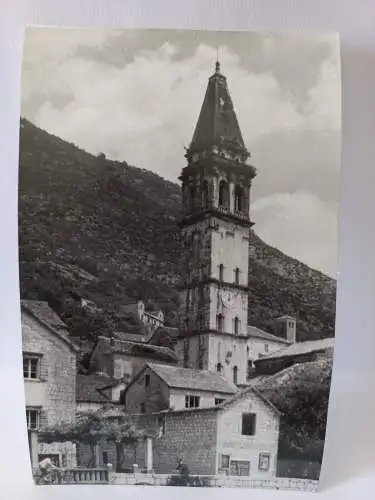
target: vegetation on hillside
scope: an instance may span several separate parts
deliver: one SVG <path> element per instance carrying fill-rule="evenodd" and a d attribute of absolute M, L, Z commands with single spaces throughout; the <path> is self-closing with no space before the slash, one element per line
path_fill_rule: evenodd
<path fill-rule="evenodd" d="M 180 247 L 179 232 L 176 221 L 180 213 L 180 187 L 151 172 L 131 166 L 124 162 L 109 162 L 104 155 L 94 156 L 38 128 L 22 118 L 20 140 L 19 222 L 21 298 L 46 300 L 67 324 L 73 335 L 92 340 L 99 334 L 109 334 L 115 330 L 133 330 L 138 328 L 133 316 L 121 312 L 121 306 L 138 299 L 142 299 L 151 307 L 164 309 L 168 325 L 176 324 L 179 299 L 177 285 L 180 279 Z M 335 281 L 270 247 L 252 233 L 249 272 L 250 285 L 249 302 L 249 323 L 272 331 L 275 317 L 284 314 L 296 315 L 298 321 L 298 334 L 300 339 L 332 336 L 334 331 L 335 297 Z M 80 297 L 92 301 L 93 307 L 87 308 L 81 304 Z"/>
<path fill-rule="evenodd" d="M 255 382 L 257 389 L 273 403 L 282 413 L 280 426 L 279 461 L 289 462 L 293 467 L 292 471 L 286 471 L 289 476 L 311 476 L 310 464 L 321 464 L 323 454 L 332 369 L 333 349 L 329 349 L 315 361 L 295 365 L 271 376 L 261 378 Z M 314 473 L 320 473 L 318 468 Z"/>

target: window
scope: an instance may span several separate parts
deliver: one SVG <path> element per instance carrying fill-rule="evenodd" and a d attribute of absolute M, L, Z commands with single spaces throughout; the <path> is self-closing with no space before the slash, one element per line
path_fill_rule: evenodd
<path fill-rule="evenodd" d="M 190 186 L 189 189 L 189 202 L 188 200 L 190 210 L 193 211 L 195 206 L 195 188 L 194 186 Z"/>
<path fill-rule="evenodd" d="M 189 395 L 185 396 L 185 408 L 198 408 L 200 404 L 200 397 L 198 396 L 194 396 Z"/>
<path fill-rule="evenodd" d="M 221 264 L 219 266 L 219 281 L 222 282 L 224 281 L 224 266 L 225 265 Z"/>
<path fill-rule="evenodd" d="M 219 361 L 219 363 L 217 363 L 216 367 L 216 371 L 219 373 L 223 372 L 222 371 L 222 365 Z"/>
<path fill-rule="evenodd" d="M 126 405 L 126 403 L 125 390 L 121 390 L 120 392 L 119 399 L 119 403 L 124 406 Z"/>
<path fill-rule="evenodd" d="M 185 338 L 184 345 L 184 367 L 188 367 L 189 361 L 189 341 L 186 339 Z"/>
<path fill-rule="evenodd" d="M 244 196 L 243 195 L 243 190 L 240 186 L 236 186 L 234 196 L 236 197 L 234 198 L 235 204 L 234 202 L 235 211 L 240 212 L 242 212 L 244 207 L 242 206 L 244 205 L 243 200 Z"/>
<path fill-rule="evenodd" d="M 264 349 L 267 354 L 269 351 L 269 346 L 267 343 L 264 345 Z"/>
<path fill-rule="evenodd" d="M 250 462 L 246 461 L 231 461 L 230 464 L 230 475 L 237 476 L 249 476 L 250 474 Z"/>
<path fill-rule="evenodd" d="M 238 268 L 237 267 L 234 271 L 234 281 L 236 285 L 239 285 L 240 275 L 240 269 Z"/>
<path fill-rule="evenodd" d="M 226 400 L 223 398 L 215 398 L 215 406 L 217 406 L 223 403 Z"/>
<path fill-rule="evenodd" d="M 208 181 L 204 181 L 203 183 L 202 190 L 202 202 L 203 208 L 208 208 L 209 204 L 209 185 Z"/>
<path fill-rule="evenodd" d="M 223 208 L 229 208 L 229 188 L 228 183 L 223 180 L 222 180 L 219 185 L 219 206 Z"/>
<path fill-rule="evenodd" d="M 159 434 L 159 438 L 160 437 L 164 436 L 165 432 L 165 418 L 163 417 L 158 417 Z"/>
<path fill-rule="evenodd" d="M 259 456 L 259 465 L 258 467 L 260 471 L 268 471 L 270 467 L 270 454 L 268 453 L 260 453 Z"/>
<path fill-rule="evenodd" d="M 233 382 L 236 386 L 237 384 L 238 374 L 238 370 L 237 366 L 234 366 L 233 369 Z"/>
<path fill-rule="evenodd" d="M 234 322 L 234 333 L 237 334 L 239 333 L 240 327 L 240 321 L 238 317 L 235 317 Z"/>
<path fill-rule="evenodd" d="M 38 379 L 40 375 L 39 372 L 40 358 L 36 356 L 23 355 L 23 370 L 24 378 L 27 379 Z"/>
<path fill-rule="evenodd" d="M 220 467 L 223 469 L 229 469 L 230 461 L 230 457 L 231 456 L 222 454 L 221 457 Z"/>
<path fill-rule="evenodd" d="M 102 461 L 104 465 L 107 465 L 108 463 L 108 453 L 107 451 L 103 451 L 102 456 Z"/>
<path fill-rule="evenodd" d="M 148 389 L 149 389 L 150 385 L 150 374 L 146 374 L 145 377 L 145 388 Z"/>
<path fill-rule="evenodd" d="M 247 365 L 247 377 L 249 380 L 252 376 L 255 370 L 254 363 L 252 360 L 248 360 Z"/>
<path fill-rule="evenodd" d="M 40 422 L 40 414 L 39 409 L 35 409 L 27 408 L 26 411 L 27 428 L 30 430 L 35 430 L 39 428 Z"/>
<path fill-rule="evenodd" d="M 140 413 L 143 413 L 141 414 L 145 413 L 145 403 L 143 402 L 141 403 L 140 404 Z"/>
<path fill-rule="evenodd" d="M 242 435 L 253 436 L 255 435 L 256 425 L 256 414 L 252 413 L 246 413 L 242 415 Z"/>
<path fill-rule="evenodd" d="M 223 332 L 224 326 L 224 318 L 222 314 L 218 314 L 217 317 L 217 331 L 222 332 Z"/>

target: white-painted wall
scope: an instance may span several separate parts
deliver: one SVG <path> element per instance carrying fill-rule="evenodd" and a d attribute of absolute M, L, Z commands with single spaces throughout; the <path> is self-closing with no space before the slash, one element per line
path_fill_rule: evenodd
<path fill-rule="evenodd" d="M 219 413 L 218 422 L 217 450 L 218 454 L 217 458 L 218 470 L 220 465 L 220 454 L 229 455 L 231 460 L 250 461 L 250 477 L 253 479 L 271 479 L 276 477 L 277 458 L 279 434 L 279 416 L 275 411 L 258 397 L 252 393 L 237 403 L 226 410 Z M 256 431 L 254 436 L 242 436 L 242 413 L 256 413 Z M 259 471 L 259 453 L 270 453 L 270 469 L 267 471 Z"/>

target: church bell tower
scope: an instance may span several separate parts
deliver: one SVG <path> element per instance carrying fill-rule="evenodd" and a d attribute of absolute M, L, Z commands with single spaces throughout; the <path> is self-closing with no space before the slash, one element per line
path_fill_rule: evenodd
<path fill-rule="evenodd" d="M 180 225 L 183 247 L 183 299 L 180 314 L 180 329 L 179 352 L 184 366 L 221 372 L 227 378 L 241 384 L 240 368 L 237 364 L 235 351 L 246 345 L 248 318 L 248 268 L 250 227 L 254 224 L 250 221 L 249 208 L 251 183 L 256 174 L 255 168 L 248 163 L 250 154 L 246 148 L 228 89 L 226 77 L 221 73 L 219 61 L 213 74 L 209 79 L 204 100 L 190 146 L 186 151 L 187 164 L 181 173 L 183 206 L 183 215 Z"/>

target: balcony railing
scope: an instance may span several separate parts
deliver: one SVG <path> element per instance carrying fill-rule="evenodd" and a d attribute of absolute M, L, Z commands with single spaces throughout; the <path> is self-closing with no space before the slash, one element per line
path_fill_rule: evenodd
<path fill-rule="evenodd" d="M 63 469 L 51 471 L 43 478 L 39 470 L 35 472 L 34 477 L 36 484 L 109 484 L 110 480 L 110 470 L 107 468 L 73 468 L 69 469 Z"/>

